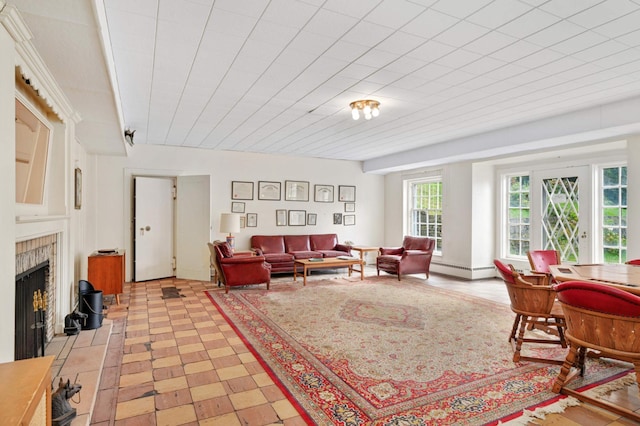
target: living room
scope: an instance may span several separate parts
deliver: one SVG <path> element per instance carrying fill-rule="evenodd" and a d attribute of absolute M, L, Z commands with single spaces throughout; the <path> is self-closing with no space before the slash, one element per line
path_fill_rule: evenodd
<path fill-rule="evenodd" d="M 628 168 L 628 218 L 635 218 L 640 207 L 640 142 L 637 136 L 640 98 L 615 100 L 500 130 L 495 130 L 365 161 L 304 157 L 243 151 L 215 150 L 140 143 L 127 144 L 121 134 L 124 127 L 121 122 L 106 124 L 104 132 L 118 144 L 119 154 L 101 152 L 91 143 L 104 135 L 88 132 L 80 123 L 101 119 L 74 108 L 68 81 L 58 82 L 38 54 L 34 41 L 29 39 L 29 27 L 16 9 L 4 7 L 10 2 L 0 2 L 3 26 L 0 35 L 0 106 L 0 129 L 14 129 L 16 96 L 51 120 L 56 129 L 42 205 L 35 207 L 15 202 L 16 166 L 12 154 L 0 158 L 0 203 L 0 230 L 5 237 L 0 242 L 0 272 L 7 283 L 16 273 L 16 244 L 53 234 L 57 235 L 55 318 L 55 333 L 61 333 L 65 315 L 76 307 L 76 281 L 87 278 L 87 257 L 97 249 L 119 248 L 127 251 L 126 280 L 132 277 L 133 230 L 132 223 L 132 180 L 134 176 L 178 177 L 202 175 L 210 177 L 210 229 L 202 235 L 205 240 L 223 239 L 226 233 L 219 231 L 220 214 L 232 211 L 232 182 L 273 182 L 300 181 L 309 183 L 309 201 L 259 200 L 257 195 L 243 201 L 244 214 L 253 213 L 257 218 L 256 226 L 245 226 L 235 237 L 238 250 L 248 250 L 251 234 L 337 233 L 340 241 L 352 241 L 358 245 L 397 246 L 408 231 L 408 183 L 423 179 L 440 177 L 443 187 L 442 251 L 435 254 L 430 271 L 471 280 L 495 276 L 493 258 L 507 258 L 519 268 L 527 268 L 526 259 L 504 256 L 503 176 L 515 173 L 531 173 L 581 167 L 589 169 L 588 180 L 597 180 L 599 167 L 619 164 Z M 355 225 L 335 224 L 332 215 L 345 212 L 344 202 L 318 203 L 313 199 L 313 185 L 355 186 Z M 14 286 L 9 284 L 0 319 L 0 362 L 14 360 Z M 299 210 L 318 215 L 316 225 L 282 227 L 276 224 L 276 210 Z M 627 257 L 640 257 L 639 221 L 629 220 Z M 15 133 L 11 130 L 1 133 L 0 142 L 7 152 L 15 151 Z M 208 264 L 207 246 L 201 243 L 201 263 Z M 78 205 L 78 189 L 81 188 L 81 201 Z M 598 225 L 593 218 L 590 230 Z"/>

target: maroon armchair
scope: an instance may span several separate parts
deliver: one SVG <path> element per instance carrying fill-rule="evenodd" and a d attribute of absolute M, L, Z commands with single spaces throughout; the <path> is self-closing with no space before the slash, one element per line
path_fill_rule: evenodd
<path fill-rule="evenodd" d="M 222 281 L 225 286 L 225 292 L 228 293 L 230 287 L 235 286 L 266 283 L 268 290 L 270 286 L 271 266 L 265 260 L 264 256 L 234 256 L 227 242 L 214 245 L 217 260 L 222 276 Z"/>
<path fill-rule="evenodd" d="M 429 277 L 429 270 L 433 251 L 435 247 L 435 240 L 427 237 L 421 237 L 405 236 L 402 247 L 395 248 L 381 247 L 379 255 L 376 262 L 378 276 L 381 270 L 388 273 L 397 275 L 400 282 L 401 275 L 408 274 L 425 273 L 427 278 Z"/>

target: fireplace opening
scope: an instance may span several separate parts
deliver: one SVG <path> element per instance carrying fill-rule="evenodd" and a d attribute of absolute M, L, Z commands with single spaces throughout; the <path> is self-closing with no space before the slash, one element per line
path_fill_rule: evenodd
<path fill-rule="evenodd" d="M 15 360 L 37 357 L 44 351 L 46 341 L 47 303 L 46 288 L 49 272 L 49 262 L 48 260 L 16 276 L 15 301 Z"/>

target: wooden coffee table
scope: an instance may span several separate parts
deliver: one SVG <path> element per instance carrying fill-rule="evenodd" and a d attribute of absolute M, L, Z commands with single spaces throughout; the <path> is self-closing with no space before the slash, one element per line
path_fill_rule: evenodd
<path fill-rule="evenodd" d="M 303 267 L 303 286 L 306 286 L 307 272 L 312 269 L 333 268 L 340 268 L 347 267 L 349 272 L 348 271 L 350 277 L 352 273 L 354 265 L 360 265 L 360 269 L 361 281 L 364 277 L 362 270 L 363 270 L 362 261 L 356 258 L 350 259 L 324 258 L 320 261 L 313 261 L 309 259 L 294 260 L 294 281 L 297 281 L 297 266 L 299 265 Z"/>
<path fill-rule="evenodd" d="M 365 263 L 364 258 L 367 252 L 374 252 L 379 253 L 379 247 L 367 246 L 352 246 L 351 250 L 360 252 L 361 268 L 362 269 Z M 363 272 L 356 269 L 353 270 L 357 272 Z"/>

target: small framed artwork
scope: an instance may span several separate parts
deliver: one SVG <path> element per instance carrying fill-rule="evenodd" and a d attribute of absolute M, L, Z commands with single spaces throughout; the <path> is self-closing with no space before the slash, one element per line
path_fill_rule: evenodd
<path fill-rule="evenodd" d="M 257 213 L 247 213 L 246 218 L 246 226 L 249 227 L 257 227 Z"/>
<path fill-rule="evenodd" d="M 245 203 L 243 202 L 232 202 L 231 211 L 233 213 L 245 213 Z"/>
<path fill-rule="evenodd" d="M 277 210 L 276 211 L 276 226 L 286 226 L 287 224 L 287 211 L 283 209 L 279 209 Z"/>
<path fill-rule="evenodd" d="M 355 215 L 344 215 L 343 218 L 343 222 L 344 226 L 350 226 L 355 225 Z"/>
<path fill-rule="evenodd" d="M 344 207 L 344 211 L 347 212 L 355 212 L 355 203 L 345 203 Z"/>
<path fill-rule="evenodd" d="M 81 209 L 82 203 L 82 170 L 79 168 L 75 168 L 75 192 L 74 205 L 75 209 Z"/>
<path fill-rule="evenodd" d="M 281 182 L 263 181 L 258 181 L 258 200 L 274 200 L 278 201 L 281 200 Z"/>
<path fill-rule="evenodd" d="M 331 203 L 334 202 L 334 185 L 314 185 L 314 201 L 317 202 Z"/>
<path fill-rule="evenodd" d="M 254 184 L 253 182 L 239 181 L 232 181 L 232 200 L 253 200 L 253 188 Z"/>
<path fill-rule="evenodd" d="M 307 216 L 307 225 L 310 225 L 315 226 L 317 221 L 317 214 L 315 213 L 308 213 Z"/>
<path fill-rule="evenodd" d="M 342 224 L 342 213 L 334 213 L 333 216 L 333 224 L 338 225 Z"/>
<path fill-rule="evenodd" d="M 285 201 L 309 201 L 309 182 L 303 181 L 285 181 Z"/>
<path fill-rule="evenodd" d="M 339 191 L 338 198 L 340 202 L 355 202 L 356 200 L 355 195 L 356 187 L 354 186 L 349 186 L 339 185 Z"/>
<path fill-rule="evenodd" d="M 241 216 L 240 219 L 240 228 L 245 228 L 246 226 L 246 218 L 243 216 Z"/>
<path fill-rule="evenodd" d="M 289 226 L 302 226 L 306 225 L 306 211 L 302 210 L 289 210 L 288 214 L 289 214 L 288 220 L 289 222 Z"/>

